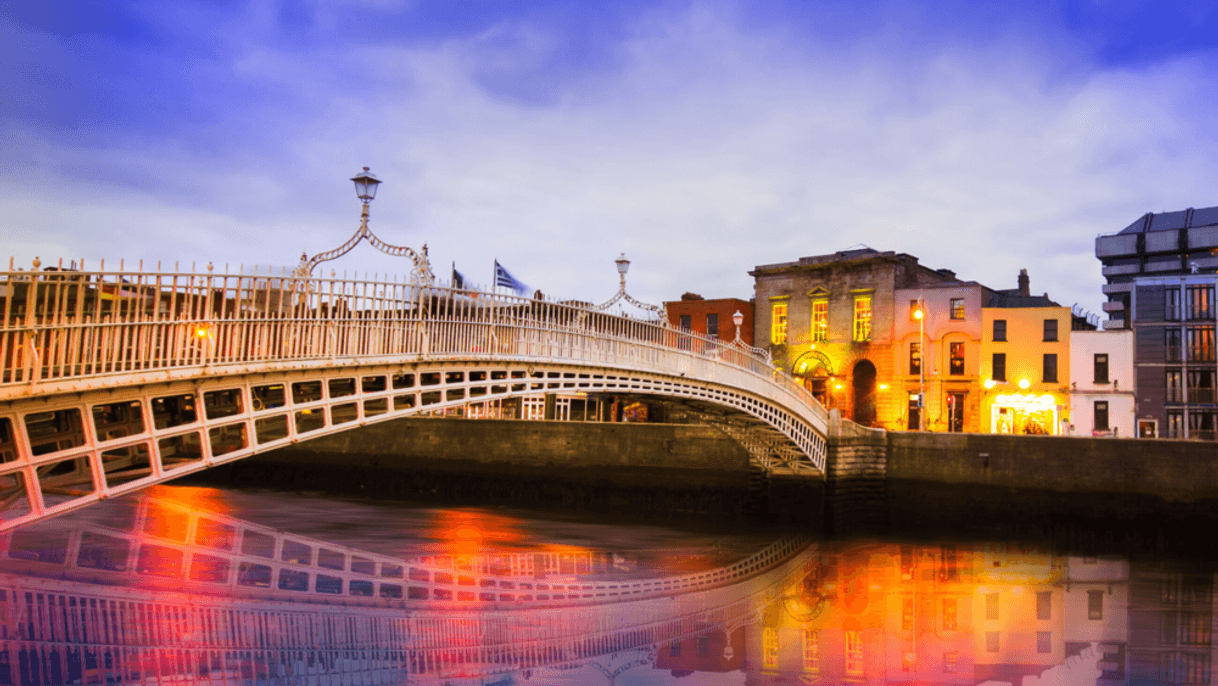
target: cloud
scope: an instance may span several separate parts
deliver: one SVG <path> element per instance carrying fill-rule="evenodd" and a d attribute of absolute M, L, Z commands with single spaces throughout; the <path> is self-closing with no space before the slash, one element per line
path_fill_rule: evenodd
<path fill-rule="evenodd" d="M 374 231 L 387 242 L 429 247 L 437 265 L 453 262 L 474 281 L 488 281 L 494 258 L 545 293 L 598 301 L 617 290 L 612 261 L 623 250 L 633 261 L 628 281 L 632 295 L 658 303 L 690 289 L 710 297 L 750 297 L 752 266 L 826 253 L 859 243 L 906 252 L 996 288 L 1013 287 L 1018 268 L 1029 267 L 1035 290 L 1098 310 L 1101 280 L 1093 249 L 1095 235 L 1118 231 L 1144 212 L 1218 204 L 1213 191 L 1216 114 L 1201 105 L 1216 85 L 1215 54 L 1203 51 L 1136 66 L 1105 67 L 1059 32 L 1017 26 L 981 42 L 953 29 L 918 43 L 918 17 L 899 3 L 870 30 L 832 34 L 840 19 L 813 20 L 798 30 L 715 3 L 634 7 L 603 34 L 590 34 L 569 16 L 547 9 L 472 22 L 468 33 L 355 43 L 336 16 L 319 10 L 293 18 L 287 39 L 267 17 L 246 35 L 230 16 L 214 26 L 236 32 L 224 52 L 186 70 L 198 82 L 170 87 L 163 82 L 170 67 L 150 67 L 153 88 L 207 105 L 187 126 L 124 129 L 110 141 L 73 137 L 29 119 L 19 129 L 37 155 L 5 153 L 27 172 L 0 201 L 0 213 L 35 237 L 8 242 L 19 256 L 56 245 L 143 257 L 291 264 L 301 249 L 313 254 L 340 244 L 357 227 L 358 205 L 346 180 L 365 164 L 386 181 L 372 208 Z M 362 245 L 335 268 L 406 272 L 405 266 Z M 566 55 L 578 35 L 593 35 L 587 63 Z M 393 7 L 367 9 L 370 15 L 407 11 Z M 332 42 L 315 33 L 333 29 Z"/>

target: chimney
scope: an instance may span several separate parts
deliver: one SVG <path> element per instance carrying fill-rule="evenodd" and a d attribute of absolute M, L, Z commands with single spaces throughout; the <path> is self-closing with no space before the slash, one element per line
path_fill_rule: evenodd
<path fill-rule="evenodd" d="M 1020 270 L 1018 279 L 1019 295 L 1023 297 L 1030 297 L 1030 283 L 1026 268 Z"/>

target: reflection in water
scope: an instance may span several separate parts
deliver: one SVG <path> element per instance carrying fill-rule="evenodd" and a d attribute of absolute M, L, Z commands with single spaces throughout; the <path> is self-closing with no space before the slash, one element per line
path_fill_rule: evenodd
<path fill-rule="evenodd" d="M 620 527 L 613 549 L 559 538 L 538 540 L 540 523 L 498 512 L 459 510 L 433 512 L 419 532 L 432 540 L 419 555 L 392 554 L 362 542 L 359 530 L 341 539 L 284 531 L 241 518 L 221 493 L 161 488 L 154 497 L 120 499 L 14 532 L 0 541 L 0 684 L 112 683 L 285 685 L 290 684 L 816 684 L 1210 684 L 1214 574 L 1206 567 L 1065 555 L 1025 545 L 830 542 L 786 537 L 724 561 L 659 562 L 648 550 L 628 550 L 629 527 Z M 382 521 L 401 523 L 402 512 L 384 511 Z"/>

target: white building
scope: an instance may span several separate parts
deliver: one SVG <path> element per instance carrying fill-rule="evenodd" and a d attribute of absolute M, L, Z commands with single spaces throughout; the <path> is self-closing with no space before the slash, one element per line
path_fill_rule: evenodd
<path fill-rule="evenodd" d="M 1126 683 L 1127 651 L 1129 636 L 1129 564 L 1127 560 L 1072 556 L 1067 559 L 1068 572 L 1064 594 L 1065 610 L 1064 626 L 1067 658 L 1080 653 L 1093 644 L 1097 644 L 1102 654 L 1098 667 L 1103 672 L 1096 682 L 1097 686 L 1114 686 Z"/>
<path fill-rule="evenodd" d="M 1070 416 L 1074 434 L 1082 436 L 1152 437 L 1157 435 L 1157 426 L 1138 426 L 1135 418 L 1134 367 L 1133 359 L 1134 343 L 1133 330 L 1111 330 L 1107 331 L 1072 331 L 1070 338 Z"/>

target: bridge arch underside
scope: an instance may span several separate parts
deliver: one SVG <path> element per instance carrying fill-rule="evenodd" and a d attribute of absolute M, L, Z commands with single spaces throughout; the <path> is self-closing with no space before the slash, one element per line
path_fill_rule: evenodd
<path fill-rule="evenodd" d="M 656 372 L 644 372 L 568 362 L 482 361 L 463 359 L 344 366 L 336 363 L 278 371 L 212 370 L 206 375 L 173 381 L 137 383 L 33 397 L 10 397 L 0 405 L 0 531 L 197 471 L 314 438 L 396 418 L 431 414 L 451 408 L 467 408 L 472 417 L 509 398 L 583 397 L 606 396 L 655 399 L 693 419 L 713 426 L 743 444 L 756 466 L 768 472 L 789 472 L 823 479 L 826 445 L 823 434 L 795 413 L 763 397 L 713 382 Z"/>

